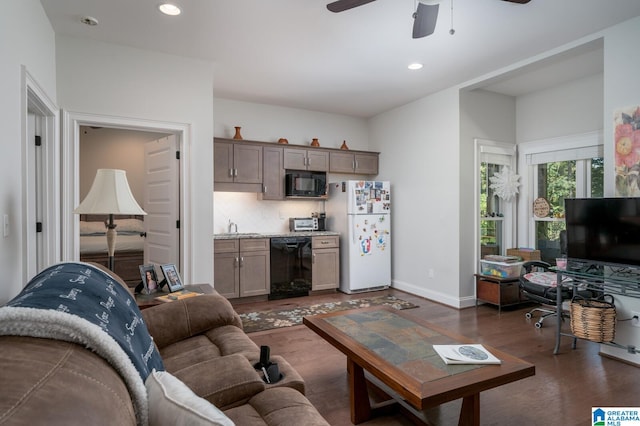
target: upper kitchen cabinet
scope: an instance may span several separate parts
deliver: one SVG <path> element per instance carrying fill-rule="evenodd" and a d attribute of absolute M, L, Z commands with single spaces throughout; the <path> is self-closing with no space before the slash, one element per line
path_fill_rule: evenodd
<path fill-rule="evenodd" d="M 323 172 L 329 171 L 329 152 L 325 150 L 296 148 L 284 148 L 284 168 L 292 170 L 325 171 Z"/>
<path fill-rule="evenodd" d="M 378 175 L 378 163 L 379 153 L 339 151 L 332 151 L 330 154 L 330 163 L 329 172 L 336 173 L 348 173 L 368 175 Z"/>
<path fill-rule="evenodd" d="M 262 200 L 284 200 L 285 180 L 285 171 L 283 165 L 283 148 L 278 146 L 263 146 L 263 191 L 260 195 Z"/>
<path fill-rule="evenodd" d="M 262 192 L 263 166 L 263 149 L 262 145 L 242 142 L 222 141 L 216 139 L 214 145 L 214 191 Z"/>

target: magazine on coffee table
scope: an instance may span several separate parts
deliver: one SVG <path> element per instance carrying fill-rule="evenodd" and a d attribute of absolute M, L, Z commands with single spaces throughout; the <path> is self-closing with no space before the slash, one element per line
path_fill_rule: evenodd
<path fill-rule="evenodd" d="M 447 364 L 501 364 L 501 361 L 492 354 L 481 344 L 459 344 L 457 345 L 433 345 L 433 348 L 443 360 Z"/>

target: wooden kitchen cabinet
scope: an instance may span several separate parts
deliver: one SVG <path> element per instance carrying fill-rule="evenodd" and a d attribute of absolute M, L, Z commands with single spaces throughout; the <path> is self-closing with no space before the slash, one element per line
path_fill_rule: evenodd
<path fill-rule="evenodd" d="M 329 152 L 324 150 L 314 149 L 290 148 L 284 148 L 284 168 L 292 170 L 325 171 L 325 172 L 329 170 Z"/>
<path fill-rule="evenodd" d="M 216 142 L 214 145 L 214 186 L 216 190 L 231 191 L 248 191 L 261 192 L 262 181 L 263 177 L 263 147 L 259 144 L 224 142 Z"/>
<path fill-rule="evenodd" d="M 262 200 L 284 200 L 285 180 L 285 170 L 283 164 L 283 147 L 269 147 L 265 146 L 263 149 L 263 188 L 261 196 Z"/>
<path fill-rule="evenodd" d="M 223 296 L 227 298 L 245 297 L 270 294 L 270 256 L 269 252 L 270 242 L 269 238 L 242 238 L 240 239 L 222 239 L 214 241 L 214 288 Z"/>
<path fill-rule="evenodd" d="M 340 263 L 339 240 L 339 236 L 318 236 L 312 238 L 312 291 L 320 290 L 335 289 L 339 288 Z"/>
<path fill-rule="evenodd" d="M 338 152 L 330 152 L 329 167 L 329 172 L 336 173 L 346 173 L 370 175 L 378 175 L 378 167 L 379 153 L 351 152 L 340 151 Z"/>

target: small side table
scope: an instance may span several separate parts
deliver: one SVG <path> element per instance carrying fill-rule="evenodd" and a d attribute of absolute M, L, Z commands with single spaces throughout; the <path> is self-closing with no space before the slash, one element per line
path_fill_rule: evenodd
<path fill-rule="evenodd" d="M 479 274 L 474 274 L 476 278 L 476 307 L 478 306 L 478 302 L 481 301 L 498 306 L 499 314 L 502 307 L 516 305 L 524 302 L 521 297 L 519 285 L 519 278 L 504 278 Z"/>
<path fill-rule="evenodd" d="M 170 294 L 167 290 L 154 293 L 150 294 L 135 294 L 134 296 L 137 304 L 140 309 L 144 309 L 164 303 L 155 299 L 159 296 Z M 213 294 L 215 291 L 213 287 L 209 284 L 194 284 L 190 285 L 185 285 L 185 290 L 206 294 Z"/>

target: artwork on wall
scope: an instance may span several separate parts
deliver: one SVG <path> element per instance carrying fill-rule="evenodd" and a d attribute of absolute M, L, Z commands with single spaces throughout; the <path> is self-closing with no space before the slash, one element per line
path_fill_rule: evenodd
<path fill-rule="evenodd" d="M 630 197 L 640 197 L 640 106 L 629 107 L 617 109 L 614 114 L 615 189 L 615 196 Z"/>

